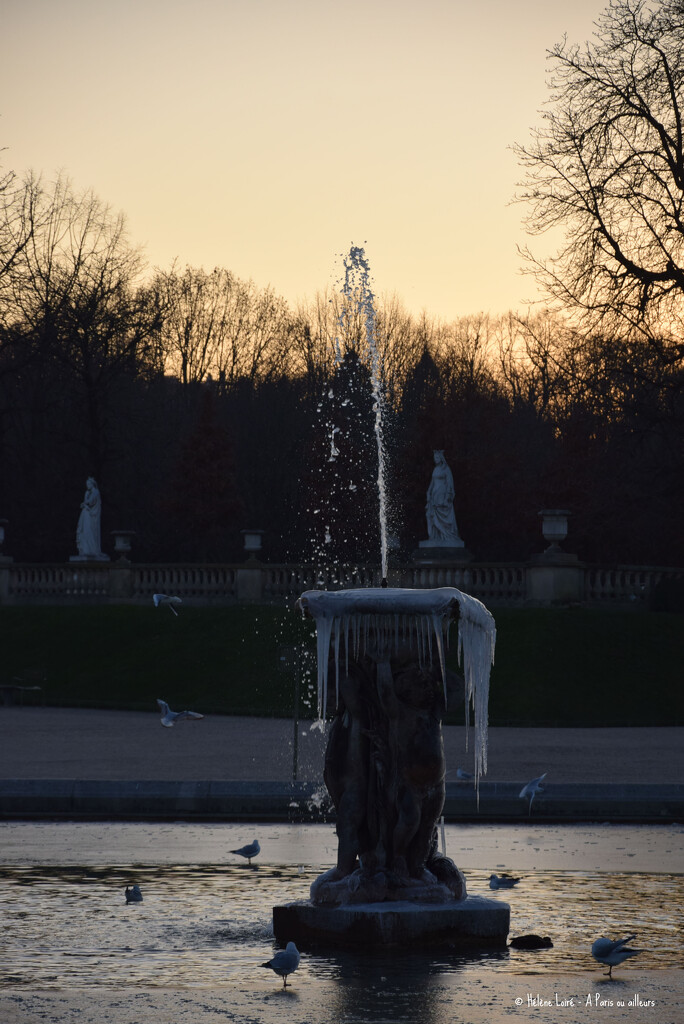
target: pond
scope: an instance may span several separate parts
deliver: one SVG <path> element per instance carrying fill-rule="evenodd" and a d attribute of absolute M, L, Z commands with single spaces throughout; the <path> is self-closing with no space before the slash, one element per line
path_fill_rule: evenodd
<path fill-rule="evenodd" d="M 0 897 L 4 910 L 1 935 L 0 1018 L 9 1022 L 29 1020 L 27 998 L 38 1017 L 37 992 L 58 1021 L 54 1001 L 97 990 L 144 1000 L 159 988 L 187 995 L 202 988 L 229 1001 L 233 1020 L 271 1018 L 262 1007 L 254 1018 L 242 1003 L 261 999 L 277 1013 L 281 980 L 260 966 L 274 951 L 270 914 L 275 904 L 306 898 L 312 880 L 335 861 L 336 839 L 332 825 L 14 823 L 0 825 Z M 588 825 L 452 826 L 445 829 L 447 852 L 465 871 L 469 892 L 503 900 L 511 905 L 511 936 L 532 932 L 551 936 L 554 948 L 537 952 L 513 950 L 470 957 L 418 950 L 357 955 L 338 951 L 306 953 L 285 997 L 307 1002 L 304 1020 L 415 1021 L 446 1024 L 455 1005 L 469 1005 L 467 1021 L 489 1002 L 513 1013 L 516 998 L 554 998 L 559 978 L 573 978 L 569 988 L 583 999 L 598 986 L 635 995 L 644 978 L 663 1006 L 662 980 L 681 967 L 684 953 L 683 826 Z M 616 970 L 612 988 L 589 953 L 594 937 L 632 934 L 643 953 Z M 513 891 L 491 892 L 488 875 L 506 870 L 522 877 Z M 258 836 L 262 852 L 250 866 L 228 851 Z M 123 889 L 137 882 L 145 901 L 126 905 Z M 683 996 L 677 978 L 667 999 L 675 1003 Z M 487 1001 L 477 995 L 483 986 L 491 992 Z M 566 1011 L 556 1019 L 572 1023 Z M 534 1020 L 545 1019 L 534 1006 Z"/>

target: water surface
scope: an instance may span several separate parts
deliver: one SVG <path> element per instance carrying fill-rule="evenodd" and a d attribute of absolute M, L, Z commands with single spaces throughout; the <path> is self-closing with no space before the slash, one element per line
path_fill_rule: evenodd
<path fill-rule="evenodd" d="M 4 989 L 174 986 L 265 985 L 268 975 L 259 965 L 273 953 L 272 906 L 307 897 L 311 881 L 335 860 L 336 840 L 331 826 L 140 824 L 5 823 L 0 828 L 0 900 L 2 904 L 0 986 Z M 541 976 L 597 969 L 588 951 L 595 936 L 635 933 L 644 952 L 637 958 L 640 971 L 681 967 L 684 949 L 684 877 L 681 872 L 683 827 L 585 826 L 447 826 L 447 851 L 465 871 L 469 892 L 503 900 L 511 905 L 511 935 L 533 932 L 552 937 L 554 949 L 535 952 L 511 950 L 468 958 L 448 951 L 358 955 L 334 952 L 306 954 L 296 977 L 318 982 L 363 978 L 358 998 L 370 998 L 374 985 L 400 996 L 430 985 L 430 978 L 486 971 Z M 489 873 L 506 870 L 523 876 L 513 891 L 493 892 L 488 887 Z M 263 851 L 250 867 L 229 851 L 258 835 Z M 144 893 L 144 903 L 125 905 L 124 889 L 136 882 Z"/>

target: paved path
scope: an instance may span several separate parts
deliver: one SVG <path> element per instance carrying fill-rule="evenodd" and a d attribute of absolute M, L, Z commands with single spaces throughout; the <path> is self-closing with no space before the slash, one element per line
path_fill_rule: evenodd
<path fill-rule="evenodd" d="M 180 723 L 170 730 L 161 727 L 157 713 L 90 710 L 64 708 L 0 707 L 0 780 L 21 779 L 211 781 L 291 781 L 293 765 L 293 723 L 289 720 L 216 716 Z M 684 727 L 553 729 L 494 728 L 489 730 L 489 782 L 523 782 L 546 771 L 549 783 L 684 784 Z M 324 737 L 307 722 L 299 728 L 299 781 L 319 781 L 322 776 Z M 450 781 L 455 779 L 455 768 L 472 766 L 473 732 L 470 736 L 470 753 L 466 753 L 463 727 L 447 726 L 444 731 L 447 766 Z"/>

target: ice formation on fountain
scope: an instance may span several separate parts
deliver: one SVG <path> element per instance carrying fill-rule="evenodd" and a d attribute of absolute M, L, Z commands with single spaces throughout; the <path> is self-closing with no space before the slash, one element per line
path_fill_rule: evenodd
<path fill-rule="evenodd" d="M 474 711 L 476 788 L 487 767 L 487 731 L 490 668 L 494 661 L 496 630 L 493 617 L 480 601 L 454 588 L 445 587 L 431 590 L 374 588 L 333 592 L 307 591 L 298 599 L 297 608 L 315 619 L 317 634 L 318 692 L 318 713 L 322 720 L 326 718 L 329 664 L 331 647 L 334 655 L 336 699 L 339 699 L 340 661 L 348 670 L 349 660 L 372 648 L 379 653 L 397 652 L 402 644 L 414 648 L 419 666 L 432 665 L 436 651 L 446 698 L 446 673 L 445 652 L 448 647 L 449 628 L 458 608 L 458 657 L 463 669 L 466 687 L 465 702 L 467 727 L 471 705 Z"/>

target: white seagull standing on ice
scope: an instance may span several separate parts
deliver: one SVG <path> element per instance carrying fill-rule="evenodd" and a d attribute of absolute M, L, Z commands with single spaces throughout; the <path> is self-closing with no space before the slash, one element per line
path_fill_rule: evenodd
<path fill-rule="evenodd" d="M 640 949 L 629 949 L 626 944 L 637 936 L 631 935 L 623 939 L 613 941 L 605 937 L 601 937 L 594 941 L 591 950 L 593 957 L 599 962 L 610 967 L 606 975 L 612 979 L 612 968 L 619 965 L 629 958 L 644 951 Z"/>
<path fill-rule="evenodd" d="M 204 715 L 196 712 L 185 710 L 181 712 L 175 712 L 171 710 L 166 702 L 157 698 L 157 703 L 161 711 L 161 725 L 167 727 L 172 727 L 176 721 L 187 719 L 202 719 Z"/>
<path fill-rule="evenodd" d="M 230 852 L 248 859 L 249 866 L 251 864 L 251 859 L 260 853 L 260 846 L 259 842 L 256 838 L 252 843 L 237 849 L 231 850 Z"/>
<path fill-rule="evenodd" d="M 298 967 L 300 962 L 300 954 L 294 942 L 288 942 L 285 950 L 279 952 L 270 960 L 260 966 L 272 969 L 275 973 L 283 977 L 283 986 L 287 985 L 286 979 L 288 975 L 293 973 Z"/>
<path fill-rule="evenodd" d="M 163 604 L 168 606 L 173 613 L 176 617 L 178 614 L 174 605 L 182 603 L 182 599 L 177 596 L 170 596 L 163 594 L 153 594 L 153 601 L 156 608 Z"/>
<path fill-rule="evenodd" d="M 543 792 L 542 782 L 548 773 L 545 773 L 526 784 L 520 791 L 519 798 L 524 799 L 529 798 L 529 809 L 528 814 L 531 814 L 531 808 L 534 797 L 538 792 Z"/>

